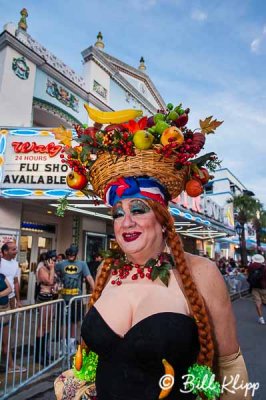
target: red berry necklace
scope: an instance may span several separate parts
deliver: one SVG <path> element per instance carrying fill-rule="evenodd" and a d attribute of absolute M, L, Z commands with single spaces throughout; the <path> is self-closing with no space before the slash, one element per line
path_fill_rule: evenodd
<path fill-rule="evenodd" d="M 132 280 L 142 279 L 146 278 L 153 281 L 159 277 L 162 282 L 167 286 L 169 281 L 170 274 L 169 270 L 173 268 L 174 262 L 172 257 L 169 253 L 162 252 L 156 259 L 152 258 L 147 261 L 145 265 L 141 265 L 130 262 L 124 257 L 120 255 L 120 258 L 113 258 L 110 267 L 113 278 L 110 284 L 119 286 L 122 284 L 122 280 L 126 278 L 134 268 L 136 272 L 131 276 Z"/>

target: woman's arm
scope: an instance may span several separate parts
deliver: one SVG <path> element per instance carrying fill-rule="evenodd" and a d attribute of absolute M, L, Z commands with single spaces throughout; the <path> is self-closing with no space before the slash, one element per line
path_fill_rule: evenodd
<path fill-rule="evenodd" d="M 10 294 L 12 290 L 8 280 L 6 277 L 4 280 L 5 284 L 6 282 L 7 288 L 1 291 L 0 293 L 0 297 L 4 297 L 9 295 Z"/>
<path fill-rule="evenodd" d="M 49 269 L 45 267 L 44 266 L 39 269 L 38 274 L 38 279 L 40 283 L 40 284 L 53 285 L 54 281 L 55 271 L 55 267 L 54 269 L 55 264 L 54 261 L 49 261 L 51 262 L 47 262 Z"/>

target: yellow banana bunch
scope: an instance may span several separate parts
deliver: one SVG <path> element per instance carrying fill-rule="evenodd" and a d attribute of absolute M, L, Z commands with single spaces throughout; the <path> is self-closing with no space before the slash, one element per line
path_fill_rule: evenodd
<path fill-rule="evenodd" d="M 128 122 L 128 121 L 136 118 L 142 116 L 143 113 L 142 110 L 129 109 L 111 112 L 106 112 L 94 109 L 90 107 L 86 104 L 84 104 L 84 106 L 90 118 L 97 123 L 102 124 L 116 124 Z"/>

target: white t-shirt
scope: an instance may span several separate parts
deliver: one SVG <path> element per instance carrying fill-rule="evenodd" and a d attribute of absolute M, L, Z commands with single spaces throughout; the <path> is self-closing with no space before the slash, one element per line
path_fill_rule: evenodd
<path fill-rule="evenodd" d="M 13 260 L 15 259 L 8 261 L 10 260 L 6 260 L 3 258 L 1 258 L 0 271 L 1 273 L 5 275 L 9 282 L 12 289 L 12 291 L 9 295 L 9 298 L 13 298 L 15 296 L 14 283 L 14 279 L 16 276 L 19 280 L 20 272 L 17 260 Z"/>

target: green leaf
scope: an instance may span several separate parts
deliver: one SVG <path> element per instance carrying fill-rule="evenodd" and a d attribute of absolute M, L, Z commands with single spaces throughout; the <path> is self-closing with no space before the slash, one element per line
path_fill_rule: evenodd
<path fill-rule="evenodd" d="M 152 269 L 151 276 L 152 281 L 156 280 L 159 275 L 160 271 L 159 273 L 159 268 L 155 267 Z"/>
<path fill-rule="evenodd" d="M 157 260 L 152 258 L 150 259 L 149 259 L 145 265 L 147 266 L 145 267 L 151 267 L 152 268 L 156 265 L 157 261 Z"/>
<path fill-rule="evenodd" d="M 159 275 L 160 280 L 168 287 L 169 280 L 170 276 L 169 270 L 163 270 Z"/>

